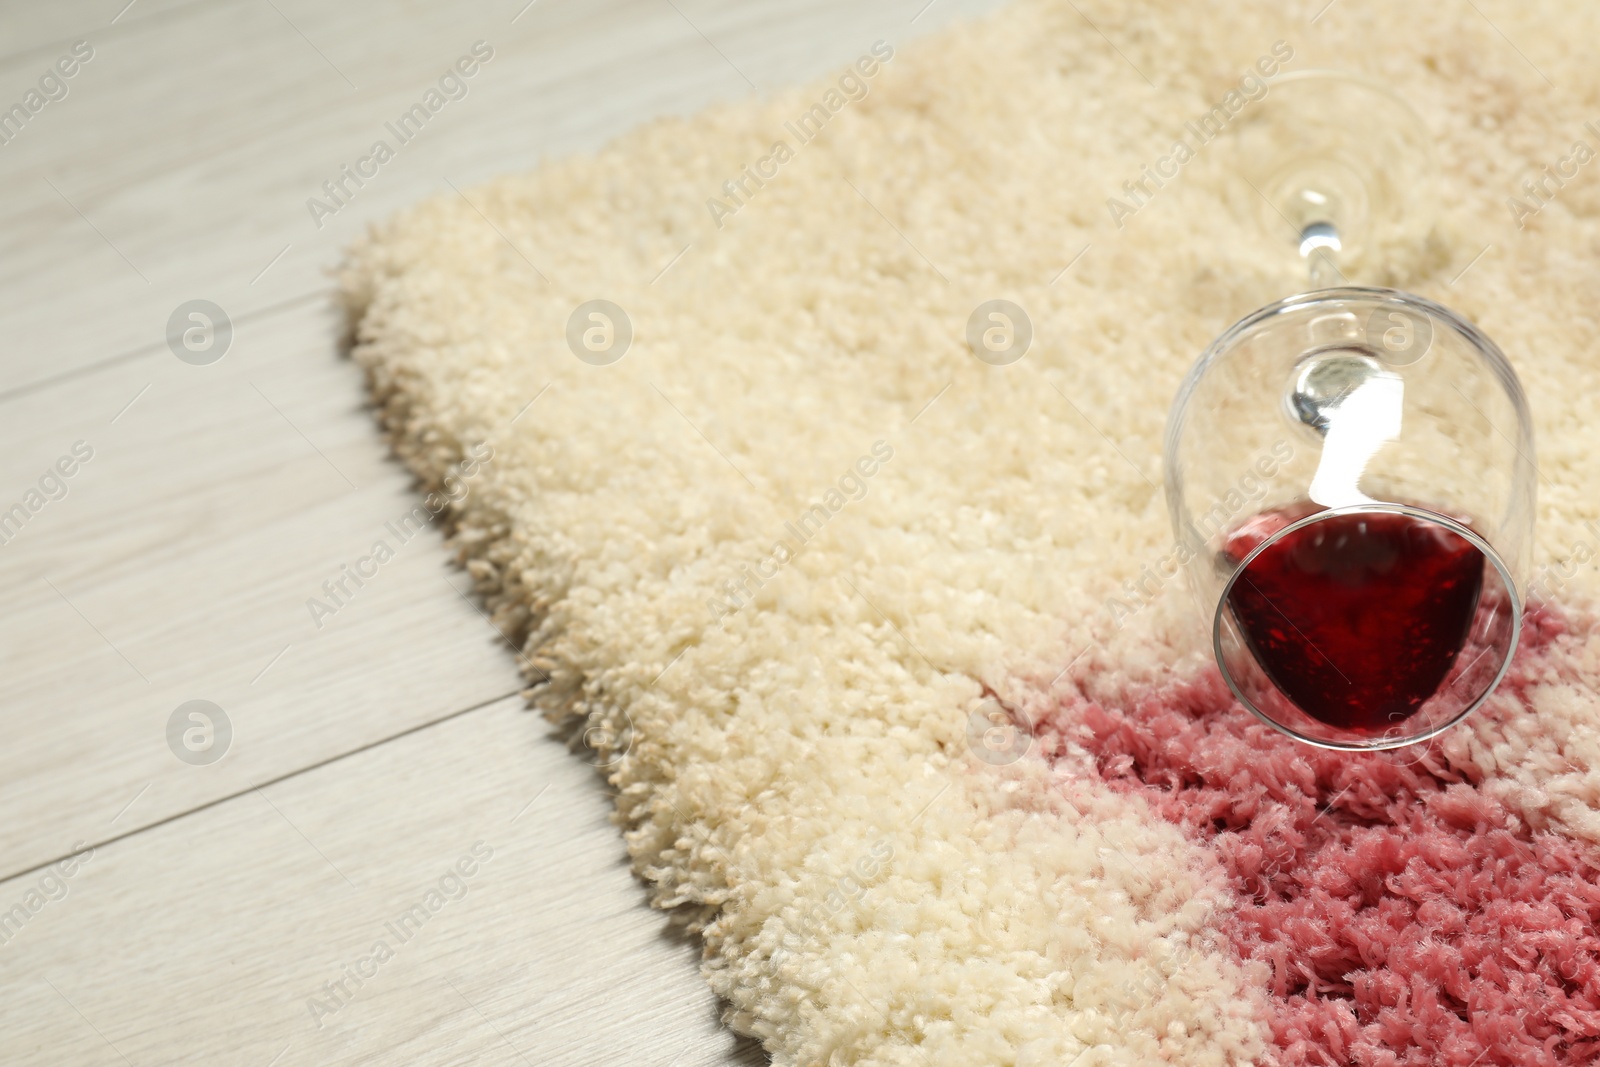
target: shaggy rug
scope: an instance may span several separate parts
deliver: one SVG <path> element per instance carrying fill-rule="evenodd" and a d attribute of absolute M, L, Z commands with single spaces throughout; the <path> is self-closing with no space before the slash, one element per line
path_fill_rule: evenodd
<path fill-rule="evenodd" d="M 356 248 L 344 278 L 362 363 L 394 445 L 452 515 L 454 542 L 500 627 L 522 642 L 532 701 L 582 734 L 619 794 L 617 816 L 639 876 L 704 935 L 704 974 L 727 1003 L 727 1021 L 786 1065 L 1588 1064 L 1600 1057 L 1600 649 L 1590 609 L 1600 543 L 1600 465 L 1590 424 L 1600 383 L 1600 73 L 1586 44 L 1600 38 L 1600 7 L 1570 3 L 1386 7 L 1365 1 L 1207 5 L 1019 0 L 991 19 L 916 41 L 860 42 L 859 58 L 814 85 L 638 129 L 601 152 L 421 203 Z M 1358 69 L 1391 85 L 1421 113 L 1439 148 L 1438 218 L 1414 239 L 1369 252 L 1358 280 L 1410 289 L 1459 309 L 1504 347 L 1531 395 L 1539 449 L 1539 600 L 1511 675 L 1490 705 L 1425 747 L 1357 757 L 1310 750 L 1266 729 L 1228 698 L 1169 559 L 1159 443 L 1170 398 L 1195 355 L 1230 322 L 1304 283 L 1203 117 L 1235 118 L 1293 70 Z M 1025 310 L 997 346 L 973 348 L 995 299 Z"/>

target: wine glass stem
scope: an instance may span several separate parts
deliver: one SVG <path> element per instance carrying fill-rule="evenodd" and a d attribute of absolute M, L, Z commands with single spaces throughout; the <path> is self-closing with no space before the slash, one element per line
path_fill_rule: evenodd
<path fill-rule="evenodd" d="M 1311 289 L 1331 288 L 1342 280 L 1342 275 L 1335 264 L 1330 248 L 1316 248 L 1307 256 Z"/>

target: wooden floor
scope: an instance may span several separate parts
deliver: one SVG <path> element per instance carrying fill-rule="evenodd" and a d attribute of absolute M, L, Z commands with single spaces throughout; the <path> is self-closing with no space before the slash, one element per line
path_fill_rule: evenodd
<path fill-rule="evenodd" d="M 697 974 L 698 946 L 673 932 L 630 876 L 600 778 L 520 705 L 514 656 L 474 604 L 432 529 L 413 539 L 330 618 L 314 619 L 306 604 L 416 502 L 413 488 L 376 433 L 357 370 L 344 358 L 330 275 L 344 246 L 371 222 L 423 196 L 594 147 L 647 118 L 770 90 L 841 66 L 880 37 L 896 43 L 989 4 L 940 0 L 866 6 L 850 0 L 529 0 L 331 4 L 310 0 L 12 0 L 0 7 L 0 109 L 39 107 L 0 150 L 0 498 L 0 576 L 0 727 L 0 1061 L 9 1064 L 614 1064 L 622 1061 L 681 1067 L 762 1059 L 718 1026 L 718 1006 Z M 494 51 L 450 102 L 335 213 L 316 219 L 306 205 L 478 41 Z M 232 323 L 231 343 L 195 334 L 186 361 L 167 343 L 168 318 L 194 299 L 215 303 Z"/>

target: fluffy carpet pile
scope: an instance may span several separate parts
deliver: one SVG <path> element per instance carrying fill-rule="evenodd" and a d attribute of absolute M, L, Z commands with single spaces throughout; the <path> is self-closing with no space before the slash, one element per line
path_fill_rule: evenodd
<path fill-rule="evenodd" d="M 1019 0 L 989 20 L 918 41 L 860 42 L 859 59 L 816 85 L 639 129 L 602 152 L 417 205 L 358 246 L 344 278 L 361 360 L 396 448 L 429 487 L 449 490 L 455 543 L 501 628 L 523 642 L 532 700 L 599 748 L 631 854 L 659 906 L 677 909 L 705 935 L 705 971 L 736 1029 L 760 1037 L 777 1063 L 905 1065 L 1577 1064 L 1600 1052 L 1600 642 L 1590 621 L 1600 539 L 1600 464 L 1589 425 L 1599 384 L 1600 72 L 1576 42 L 1596 40 L 1600 8 L 1552 3 L 1412 10 L 1362 3 L 1190 5 Z M 1355 277 L 1411 289 L 1455 307 L 1495 337 L 1519 369 L 1538 420 L 1542 613 L 1495 703 L 1424 750 L 1358 758 L 1311 752 L 1266 731 L 1225 698 L 1169 557 L 1158 450 L 1168 402 L 1190 361 L 1229 322 L 1303 284 L 1281 238 L 1262 230 L 1258 195 L 1234 176 L 1226 138 L 1195 135 L 1198 116 L 1241 114 L 1287 70 L 1353 68 L 1389 83 L 1423 115 L 1440 151 L 1439 217 L 1413 240 L 1370 250 Z M 973 310 L 998 298 L 1025 308 L 1032 339 L 1019 361 L 980 361 L 967 341 Z"/>
<path fill-rule="evenodd" d="M 1483 788 L 1484 776 L 1464 745 L 1424 744 L 1398 754 L 1342 754 L 1301 746 L 1251 717 L 1231 713 L 1232 697 L 1214 670 L 1199 680 L 1148 688 L 1119 708 L 1076 700 L 1048 719 L 1038 732 L 1046 758 L 1073 738 L 1095 753 L 1104 779 L 1136 795 L 1213 850 L 1234 892 L 1233 911 L 1220 925 L 1241 960 L 1266 963 L 1260 975 L 1272 997 L 1270 1024 L 1284 1063 L 1430 1064 L 1471 1062 L 1491 1048 L 1515 1064 L 1590 1064 L 1600 1055 L 1600 852 L 1557 833 L 1532 831 L 1527 820 Z M 1528 629 L 1522 663 L 1480 718 L 1493 729 L 1531 712 L 1529 664 L 1561 658 L 1551 644 L 1560 628 L 1548 617 Z"/>

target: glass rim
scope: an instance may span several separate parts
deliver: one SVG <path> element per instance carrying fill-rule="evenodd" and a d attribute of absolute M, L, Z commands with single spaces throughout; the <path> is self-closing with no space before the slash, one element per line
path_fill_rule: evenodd
<path fill-rule="evenodd" d="M 1212 653 L 1227 687 L 1245 708 L 1272 728 L 1296 740 L 1320 748 L 1344 751 L 1385 751 L 1429 741 L 1455 725 L 1482 705 L 1499 687 L 1511 665 L 1519 644 L 1524 607 L 1516 583 L 1499 552 L 1481 535 L 1451 517 L 1414 505 L 1377 501 L 1322 510 L 1294 521 L 1262 541 L 1238 563 L 1224 585 L 1212 613 Z M 1439 525 L 1470 542 L 1496 568 L 1510 597 L 1511 636 L 1505 655 L 1493 679 L 1480 694 L 1449 719 L 1426 730 L 1400 738 L 1379 737 L 1368 742 L 1347 742 L 1309 736 L 1269 716 L 1244 694 L 1229 669 L 1222 647 L 1222 628 L 1229 595 L 1235 583 L 1259 555 L 1291 533 L 1336 516 L 1374 513 L 1401 514 Z"/>

